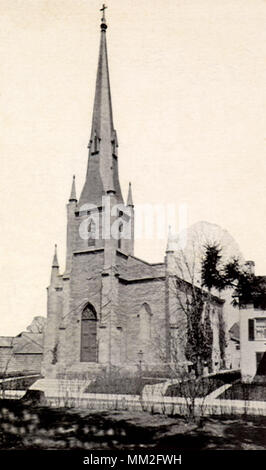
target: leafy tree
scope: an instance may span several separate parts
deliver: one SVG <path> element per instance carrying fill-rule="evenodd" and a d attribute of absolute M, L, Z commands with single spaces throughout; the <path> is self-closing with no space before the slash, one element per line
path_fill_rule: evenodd
<path fill-rule="evenodd" d="M 264 279 L 253 274 L 243 272 L 239 274 L 238 282 L 235 289 L 233 296 L 233 305 L 241 307 L 245 307 L 248 303 L 253 303 L 256 308 L 266 309 L 266 284 Z"/>
<path fill-rule="evenodd" d="M 224 265 L 221 276 L 223 276 L 225 289 L 227 287 L 235 287 L 235 283 L 239 278 L 241 271 L 240 264 L 238 258 L 234 258 L 230 261 Z"/>
<path fill-rule="evenodd" d="M 214 243 L 205 245 L 205 255 L 202 260 L 201 267 L 201 271 L 202 285 L 210 291 L 212 287 L 216 287 L 220 292 L 224 287 L 224 279 L 219 269 L 222 257 L 221 253 L 222 249 L 218 244 Z"/>
<path fill-rule="evenodd" d="M 266 309 L 266 282 L 264 278 L 253 274 L 241 267 L 238 259 L 234 258 L 230 261 L 222 265 L 222 248 L 217 244 L 207 244 L 205 247 L 205 253 L 202 262 L 201 271 L 203 287 L 207 287 L 209 291 L 213 288 L 215 288 L 221 291 L 228 288 L 232 288 L 234 289 L 232 305 L 242 307 L 250 303 L 254 303 L 254 306 Z"/>

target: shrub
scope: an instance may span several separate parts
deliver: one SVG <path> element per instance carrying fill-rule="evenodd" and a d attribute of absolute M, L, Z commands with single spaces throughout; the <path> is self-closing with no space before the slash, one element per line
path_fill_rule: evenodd
<path fill-rule="evenodd" d="M 248 400 L 259 401 L 266 401 L 266 384 L 244 383 L 240 382 L 236 383 L 222 394 L 218 398 L 225 399 L 250 401 Z"/>
<path fill-rule="evenodd" d="M 164 381 L 159 379 L 147 377 L 147 378 L 141 376 L 140 372 L 131 373 L 131 375 L 123 373 L 117 368 L 113 367 L 110 371 L 106 371 L 100 376 L 99 376 L 86 388 L 85 392 L 90 393 L 100 393 L 121 394 L 125 394 L 140 395 L 145 385 L 157 383 Z"/>
<path fill-rule="evenodd" d="M 10 380 L 4 383 L 4 390 L 27 390 L 40 376 L 38 377 L 26 377 L 14 379 L 15 380 Z"/>

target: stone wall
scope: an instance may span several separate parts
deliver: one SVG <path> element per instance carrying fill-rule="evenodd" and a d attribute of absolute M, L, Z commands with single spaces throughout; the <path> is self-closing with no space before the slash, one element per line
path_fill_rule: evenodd
<path fill-rule="evenodd" d="M 124 328 L 126 355 L 126 362 L 132 362 L 134 363 L 139 361 L 138 353 L 141 349 L 144 353 L 143 358 L 143 362 L 153 363 L 160 362 L 160 356 L 158 348 L 159 340 L 160 335 L 165 335 L 165 284 L 164 280 L 152 279 L 150 280 L 131 282 L 127 284 L 120 282 L 119 287 L 119 293 L 120 307 L 124 320 Z M 142 308 L 145 303 L 150 310 L 150 314 L 151 330 L 145 333 L 139 329 L 145 327 L 145 321 L 142 321 L 141 315 L 145 315 L 145 309 Z M 146 323 L 146 328 L 150 327 Z M 146 341 L 142 339 L 146 337 Z M 150 332 L 150 339 L 148 338 Z"/>

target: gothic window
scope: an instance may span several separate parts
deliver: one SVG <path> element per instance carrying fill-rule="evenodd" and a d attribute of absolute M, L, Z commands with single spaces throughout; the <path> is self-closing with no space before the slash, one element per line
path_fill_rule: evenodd
<path fill-rule="evenodd" d="M 87 305 L 83 311 L 81 315 L 81 347 L 80 362 L 97 362 L 98 358 L 97 337 L 97 318 L 95 308 L 91 305 Z"/>
<path fill-rule="evenodd" d="M 150 341 L 149 340 L 151 339 L 152 319 L 152 313 L 149 305 L 145 302 L 146 303 L 143 303 L 142 307 L 139 313 L 140 321 L 140 329 L 139 334 L 140 340 L 143 346 L 144 349 L 145 347 L 145 343 Z"/>

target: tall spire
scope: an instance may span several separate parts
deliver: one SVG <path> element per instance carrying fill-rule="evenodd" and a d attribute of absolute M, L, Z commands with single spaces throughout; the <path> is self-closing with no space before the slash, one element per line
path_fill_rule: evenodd
<path fill-rule="evenodd" d="M 109 73 L 107 51 L 106 36 L 107 25 L 105 15 L 105 9 L 107 8 L 104 4 L 101 10 L 102 14 L 100 29 L 101 33 L 98 64 L 91 130 L 89 146 L 89 157 L 86 181 L 81 194 L 79 205 L 87 203 L 100 204 L 103 195 L 107 192 L 110 180 L 110 172 L 113 172 L 113 177 L 116 195 L 118 202 L 123 202 L 118 176 L 117 153 L 118 142 L 116 132 L 114 128 L 111 97 Z"/>
<path fill-rule="evenodd" d="M 101 10 L 103 14 L 100 27 L 101 31 L 100 47 L 99 54 L 98 65 L 94 103 L 91 136 L 92 152 L 97 151 L 97 142 L 93 141 L 95 138 L 100 139 L 100 149 L 106 151 L 111 149 L 111 141 L 113 137 L 114 130 L 113 123 L 112 107 L 111 98 L 110 84 L 108 62 L 107 52 L 106 35 L 107 26 L 105 16 L 105 5 Z"/>
<path fill-rule="evenodd" d="M 77 201 L 76 194 L 75 179 L 75 175 L 73 175 L 72 185 L 71 190 L 70 199 L 69 197 L 69 202 L 75 202 Z"/>

